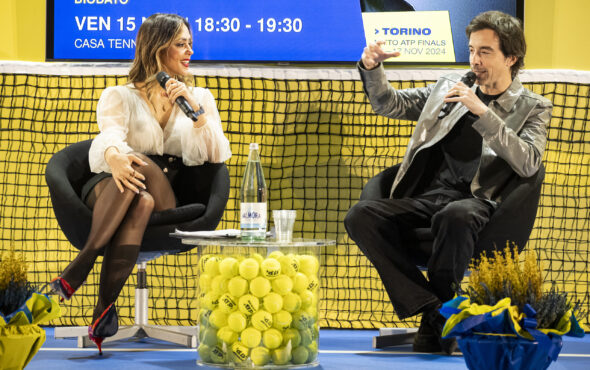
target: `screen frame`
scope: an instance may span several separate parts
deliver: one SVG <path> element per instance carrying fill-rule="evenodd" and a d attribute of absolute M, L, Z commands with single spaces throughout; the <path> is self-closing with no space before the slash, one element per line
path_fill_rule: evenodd
<path fill-rule="evenodd" d="M 133 59 L 100 59 L 78 58 L 54 58 L 54 4 L 56 0 L 46 0 L 46 21 L 45 34 L 46 38 L 45 49 L 45 60 L 48 62 L 81 62 L 128 63 L 133 61 Z M 234 64 L 258 64 L 283 65 L 353 65 L 357 63 L 353 61 L 288 61 L 266 60 L 191 60 L 190 65 L 209 64 L 221 64 L 225 63 Z M 469 62 L 387 62 L 388 66 L 395 65 L 424 66 L 435 65 L 446 66 L 462 66 L 469 65 Z M 516 17 L 521 20 L 524 29 L 524 0 L 514 0 L 516 3 Z M 359 50 L 359 60 L 361 52 Z"/>

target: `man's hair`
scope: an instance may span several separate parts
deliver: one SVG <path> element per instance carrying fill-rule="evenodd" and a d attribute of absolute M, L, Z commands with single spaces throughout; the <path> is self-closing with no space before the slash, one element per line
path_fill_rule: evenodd
<path fill-rule="evenodd" d="M 505 57 L 513 56 L 517 58 L 516 62 L 511 66 L 511 75 L 513 79 L 524 65 L 524 57 L 526 53 L 526 43 L 522 26 L 522 22 L 518 19 L 505 13 L 497 11 L 487 11 L 480 14 L 473 18 L 470 23 L 466 28 L 466 35 L 469 40 L 471 33 L 486 29 L 492 29 L 499 37 L 500 48 Z"/>

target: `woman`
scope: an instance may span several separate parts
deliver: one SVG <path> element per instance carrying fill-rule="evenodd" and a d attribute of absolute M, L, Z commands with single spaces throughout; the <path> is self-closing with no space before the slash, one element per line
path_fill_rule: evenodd
<path fill-rule="evenodd" d="M 96 343 L 100 353 L 103 339 L 116 333 L 118 329 L 116 310 L 114 303 L 132 270 L 137 259 L 143 235 L 152 211 L 160 211 L 176 207 L 175 198 L 170 183 L 173 171 L 164 173 L 157 164 L 182 160 L 185 165 L 199 165 L 205 162 L 223 162 L 231 157 L 229 143 L 224 135 L 213 96 L 206 88 L 188 87 L 192 78 L 189 72 L 189 61 L 192 54 L 192 37 L 189 23 L 179 15 L 155 14 L 144 21 L 137 34 L 135 58 L 129 74 L 129 81 L 126 85 L 110 87 L 103 91 L 97 106 L 97 120 L 100 132 L 92 143 L 89 154 L 90 169 L 97 174 L 82 189 L 82 196 L 88 206 L 93 209 L 92 227 L 87 242 L 78 255 L 50 285 L 53 291 L 64 299 L 69 299 L 84 281 L 91 270 L 100 251 L 106 244 L 100 278 L 99 294 L 91 325 L 88 330 L 90 339 Z M 196 113 L 202 108 L 205 112 L 194 122 L 186 116 L 174 102 L 180 96 L 184 97 Z M 161 70 L 171 76 L 162 89 L 154 77 Z"/>

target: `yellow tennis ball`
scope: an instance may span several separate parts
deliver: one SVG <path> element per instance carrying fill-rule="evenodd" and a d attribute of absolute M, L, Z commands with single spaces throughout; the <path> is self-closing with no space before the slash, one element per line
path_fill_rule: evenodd
<path fill-rule="evenodd" d="M 263 331 L 269 329 L 273 324 L 273 320 L 272 316 L 269 312 L 262 310 L 258 311 L 252 315 L 251 319 L 251 323 L 253 327 L 261 331 Z"/>
<path fill-rule="evenodd" d="M 276 293 L 272 292 L 264 296 L 263 301 L 263 305 L 266 310 L 267 311 L 272 314 L 277 312 L 281 310 L 283 305 L 283 301 L 282 296 Z"/>
<path fill-rule="evenodd" d="M 298 271 L 299 273 L 299 261 L 291 254 L 290 254 L 283 256 L 279 257 L 279 261 L 281 265 L 281 272 L 286 275 L 290 277 L 293 277 Z"/>
<path fill-rule="evenodd" d="M 316 276 L 319 270 L 319 263 L 318 259 L 314 256 L 310 255 L 302 255 L 299 257 L 300 265 L 300 270 L 298 271 L 302 272 L 308 276 Z"/>
<path fill-rule="evenodd" d="M 235 276 L 228 281 L 227 289 L 231 295 L 238 298 L 242 296 L 248 292 L 249 286 L 248 281 L 240 276 Z"/>
<path fill-rule="evenodd" d="M 234 312 L 233 312 L 228 316 L 227 320 L 229 328 L 234 331 L 238 333 L 242 331 L 246 328 L 247 322 L 246 316 L 242 313 L 238 311 Z"/>
<path fill-rule="evenodd" d="M 215 276 L 219 274 L 219 263 L 221 259 L 216 256 L 214 256 L 206 260 L 204 267 L 204 272 L 209 275 L 211 276 Z"/>
<path fill-rule="evenodd" d="M 237 275 L 238 273 L 239 265 L 238 260 L 232 257 L 227 257 L 225 258 L 219 262 L 219 270 L 220 274 L 229 279 Z"/>
<path fill-rule="evenodd" d="M 291 313 L 298 311 L 300 309 L 302 302 L 300 295 L 291 292 L 284 295 L 283 296 L 283 309 Z"/>
<path fill-rule="evenodd" d="M 214 255 L 208 254 L 207 255 L 203 255 L 199 260 L 199 269 L 201 273 L 204 273 L 205 271 L 205 267 L 206 263 L 210 258 L 214 257 Z"/>
<path fill-rule="evenodd" d="M 306 346 L 313 342 L 311 341 L 313 340 L 311 331 L 308 329 L 302 329 L 304 330 L 300 330 L 301 341 L 300 345 L 302 346 Z"/>
<path fill-rule="evenodd" d="M 237 300 L 228 293 L 224 293 L 224 294 L 220 296 L 219 300 L 218 307 L 221 310 L 225 313 L 228 314 L 236 310 L 238 304 Z"/>
<path fill-rule="evenodd" d="M 261 268 L 262 276 L 263 276 L 268 279 L 274 279 L 280 275 L 281 271 L 281 267 L 280 262 L 273 258 L 266 258 L 261 264 Z"/>
<path fill-rule="evenodd" d="M 318 314 L 317 309 L 315 306 L 311 305 L 305 309 L 305 311 L 309 316 L 312 323 L 313 323 L 317 322 Z"/>
<path fill-rule="evenodd" d="M 201 292 L 208 292 L 211 288 L 212 277 L 209 275 L 205 273 L 204 273 L 199 276 L 199 287 L 201 290 Z"/>
<path fill-rule="evenodd" d="M 239 298 L 238 303 L 238 307 L 240 311 L 246 315 L 251 315 L 258 311 L 259 307 L 259 299 L 253 295 L 247 294 Z"/>
<path fill-rule="evenodd" d="M 255 259 L 259 264 L 259 265 L 263 262 L 264 258 L 263 256 L 258 253 L 254 253 L 249 257 Z"/>
<path fill-rule="evenodd" d="M 313 306 L 314 298 L 314 293 L 308 290 L 304 290 L 304 291 L 300 293 L 301 303 L 301 309 L 309 308 L 312 304 Z"/>
<path fill-rule="evenodd" d="M 203 326 L 207 326 L 208 324 L 208 320 L 211 313 L 211 311 L 207 309 L 203 308 L 199 310 L 199 321 L 202 327 Z"/>
<path fill-rule="evenodd" d="M 309 282 L 308 283 L 307 290 L 314 292 L 319 286 L 319 280 L 314 276 L 310 276 L 308 279 Z"/>
<path fill-rule="evenodd" d="M 208 328 L 204 330 L 201 340 L 200 338 L 200 343 L 208 346 L 211 348 L 217 344 L 217 332 L 218 331 L 213 328 Z"/>
<path fill-rule="evenodd" d="M 290 327 L 292 320 L 292 315 L 288 312 L 284 310 L 281 310 L 274 314 L 273 315 L 273 327 L 277 329 L 282 331 Z"/>
<path fill-rule="evenodd" d="M 284 256 L 284 252 L 283 254 L 280 250 L 276 250 L 267 255 L 267 258 L 273 258 L 278 260 L 281 256 Z"/>
<path fill-rule="evenodd" d="M 281 345 L 282 341 L 282 336 L 281 332 L 276 329 L 272 328 L 263 332 L 262 336 L 262 340 L 263 344 L 266 348 L 273 349 L 277 348 Z"/>
<path fill-rule="evenodd" d="M 218 344 L 213 347 L 210 351 L 210 355 L 211 359 L 212 362 L 220 364 L 228 362 L 227 361 L 227 357 L 226 353 L 220 345 Z"/>
<path fill-rule="evenodd" d="M 211 350 L 209 346 L 202 343 L 201 343 L 198 348 L 198 352 L 200 360 L 203 362 L 211 362 L 210 350 Z"/>
<path fill-rule="evenodd" d="M 309 356 L 309 352 L 307 348 L 303 346 L 295 347 L 292 351 L 292 362 L 295 364 L 303 364 L 307 362 Z"/>
<path fill-rule="evenodd" d="M 262 335 L 260 331 L 252 327 L 247 328 L 241 332 L 240 339 L 243 344 L 249 348 L 253 348 L 258 346 L 259 345 L 261 341 Z"/>
<path fill-rule="evenodd" d="M 307 346 L 309 353 L 307 362 L 310 363 L 316 360 L 318 352 L 318 345 L 317 341 L 312 341 L 312 343 Z"/>
<path fill-rule="evenodd" d="M 263 297 L 269 293 L 271 289 L 271 284 L 269 280 L 263 277 L 259 276 L 251 280 L 250 285 L 250 292 L 255 296 L 259 298 Z"/>
<path fill-rule="evenodd" d="M 211 291 L 220 295 L 226 292 L 227 292 L 228 286 L 228 279 L 221 275 L 216 275 L 218 276 L 213 277 L 211 281 Z"/>
<path fill-rule="evenodd" d="M 273 364 L 278 365 L 284 365 L 288 363 L 291 359 L 291 352 L 285 347 L 280 347 L 278 348 L 273 350 L 271 355 L 273 362 Z"/>
<path fill-rule="evenodd" d="M 227 325 L 227 314 L 218 308 L 212 311 L 209 317 L 209 322 L 211 326 L 217 329 Z"/>
<path fill-rule="evenodd" d="M 259 269 L 259 264 L 255 259 L 251 258 L 245 258 L 239 265 L 239 275 L 244 278 L 248 280 L 252 280 L 253 279 L 258 275 Z"/>
<path fill-rule="evenodd" d="M 298 292 L 296 293 L 301 293 L 306 290 L 307 290 L 307 286 L 309 285 L 309 281 L 308 277 L 304 274 L 300 272 L 297 272 L 293 278 L 293 291 Z"/>
<path fill-rule="evenodd" d="M 218 294 L 213 292 L 210 292 L 205 294 L 201 297 L 200 302 L 201 307 L 206 309 L 209 310 L 213 310 L 217 308 L 218 306 L 219 299 L 219 295 Z"/>
<path fill-rule="evenodd" d="M 253 364 L 257 366 L 263 366 L 267 364 L 270 360 L 270 352 L 267 348 L 263 347 L 257 347 L 253 349 L 252 349 L 250 353 L 250 357 Z"/>
<path fill-rule="evenodd" d="M 285 275 L 282 275 L 282 274 L 277 277 L 271 281 L 272 290 L 277 293 L 281 295 L 285 295 L 287 293 L 291 292 L 293 287 L 293 282 L 291 278 Z"/>
<path fill-rule="evenodd" d="M 315 340 L 319 339 L 319 326 L 316 319 L 316 321 L 312 326 L 311 330 L 312 334 L 312 338 Z"/>
<path fill-rule="evenodd" d="M 301 336 L 298 330 L 293 328 L 287 328 L 283 333 L 283 340 L 282 344 L 283 346 L 287 346 L 290 341 L 291 345 L 291 348 L 294 348 L 300 345 L 301 341 Z"/>
<path fill-rule="evenodd" d="M 231 345 L 231 351 L 233 356 L 236 361 L 236 362 L 240 363 L 244 361 L 248 358 L 249 353 L 249 349 L 241 343 L 240 342 L 236 342 Z"/>
<path fill-rule="evenodd" d="M 238 335 L 239 334 L 234 331 L 228 326 L 224 326 L 218 330 L 217 335 L 219 339 L 227 344 L 231 344 L 237 341 L 238 339 Z"/>
<path fill-rule="evenodd" d="M 312 319 L 308 313 L 304 311 L 299 311 L 294 314 L 293 315 L 293 326 L 298 329 L 301 330 L 305 329 L 309 327 L 313 324 L 313 320 Z M 211 322 L 211 317 L 210 320 Z"/>

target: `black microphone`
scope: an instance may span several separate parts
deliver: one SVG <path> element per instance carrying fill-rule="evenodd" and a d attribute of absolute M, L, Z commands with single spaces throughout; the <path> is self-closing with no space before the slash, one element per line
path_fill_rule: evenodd
<path fill-rule="evenodd" d="M 469 71 L 462 77 L 460 81 L 464 83 L 467 87 L 472 87 L 475 82 L 476 78 L 475 72 Z M 439 114 L 438 118 L 441 119 L 448 115 L 457 103 L 458 102 L 451 102 L 444 104 Z"/>
<path fill-rule="evenodd" d="M 205 112 L 201 105 L 199 111 L 195 112 L 192 107 L 188 102 L 183 96 L 179 96 L 175 101 L 175 102 L 181 109 L 186 115 L 194 121 L 197 121 L 199 116 Z M 165 84 L 171 78 L 166 72 L 162 71 L 156 75 L 156 79 L 162 87 L 162 88 L 166 89 Z"/>

